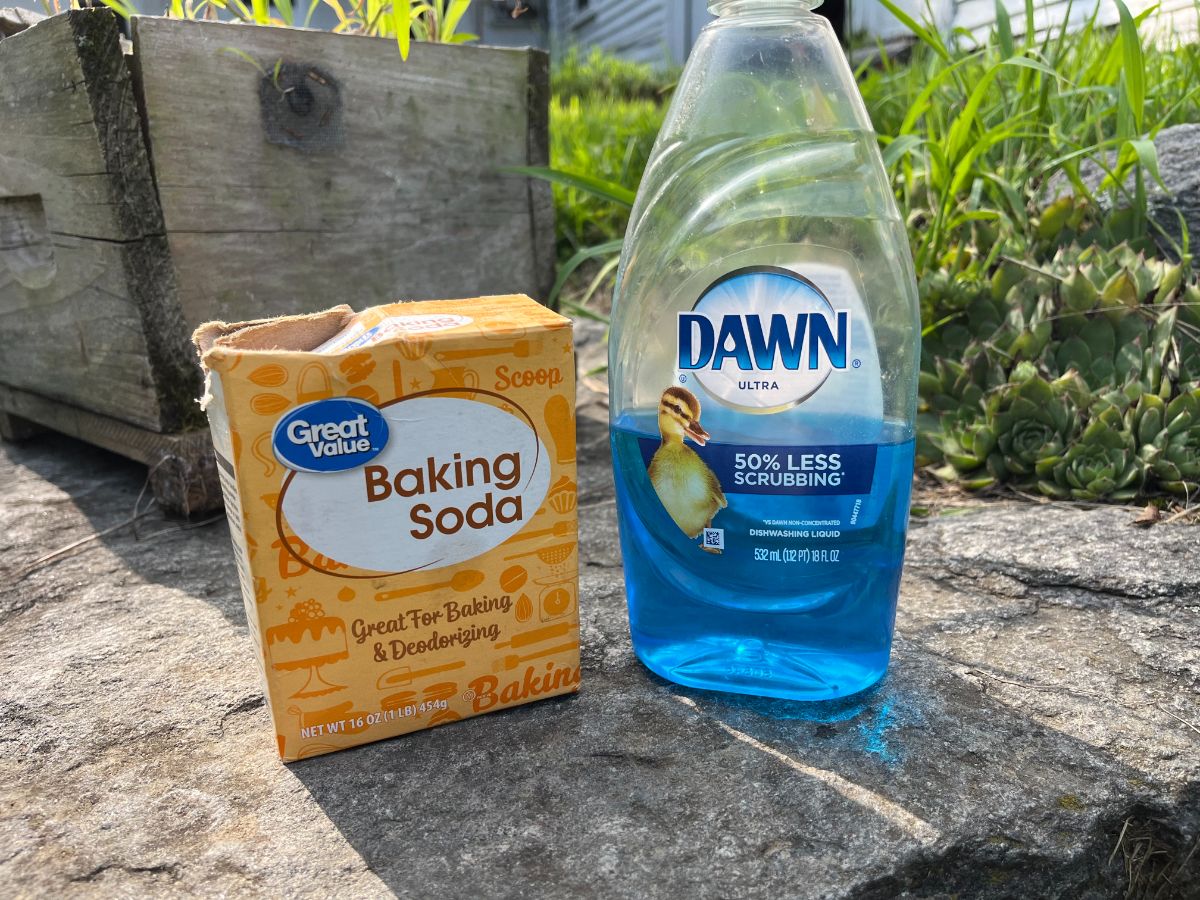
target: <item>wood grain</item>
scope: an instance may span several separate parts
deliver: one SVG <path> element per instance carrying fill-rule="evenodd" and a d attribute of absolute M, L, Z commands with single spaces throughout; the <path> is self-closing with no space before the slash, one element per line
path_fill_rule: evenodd
<path fill-rule="evenodd" d="M 526 181 L 531 215 L 531 237 L 535 276 L 541 276 L 537 287 L 530 295 L 546 302 L 557 275 L 555 218 L 553 194 L 549 182 L 531 178 Z M 548 53 L 532 52 L 529 56 L 527 106 L 528 119 L 526 164 L 530 166 L 546 166 L 550 165 L 549 106 L 551 101 L 550 60 Z"/>
<path fill-rule="evenodd" d="M 89 9 L 52 17 L 0 43 L 0 382 L 7 398 L 26 394 L 153 432 L 184 432 L 202 423 L 195 401 L 202 387 L 189 336 L 194 327 L 210 319 L 240 320 L 319 309 L 345 300 L 359 307 L 395 299 L 523 292 L 546 297 L 554 276 L 553 209 L 549 185 L 499 171 L 504 166 L 548 163 L 548 60 L 541 52 L 421 45 L 402 63 L 393 42 L 315 32 L 135 18 L 132 71 L 121 51 L 113 14 Z"/>
<path fill-rule="evenodd" d="M 549 187 L 498 171 L 502 166 L 546 163 L 547 64 L 545 54 L 535 51 L 415 44 L 408 62 L 399 60 L 394 40 L 135 17 L 133 24 L 135 73 L 144 105 L 156 179 L 184 314 L 190 324 L 308 311 L 339 302 L 362 306 L 397 299 L 526 292 L 544 297 L 553 279 L 553 214 Z M 336 135 L 293 118 L 293 139 L 280 136 L 280 110 L 303 84 L 292 76 L 314 70 L 337 87 L 318 86 L 293 113 L 324 103 L 322 115 Z M 257 61 L 257 67 L 227 48 L 235 48 Z"/>
<path fill-rule="evenodd" d="M 131 80 L 121 52 L 115 16 L 107 11 L 75 11 L 45 20 L 0 43 L 0 213 L 9 245 L 0 249 L 0 382 L 153 430 L 176 430 L 197 417 L 190 400 L 199 393 L 199 378 L 173 289 L 174 281 Z"/>

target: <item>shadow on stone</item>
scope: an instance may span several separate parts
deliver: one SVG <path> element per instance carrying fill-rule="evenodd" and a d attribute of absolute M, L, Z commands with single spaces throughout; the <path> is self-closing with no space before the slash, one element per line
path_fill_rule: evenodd
<path fill-rule="evenodd" d="M 19 573 L 42 556 L 63 548 L 90 534 L 96 534 L 95 543 L 119 557 L 132 573 L 148 581 L 178 588 L 202 599 L 218 609 L 230 623 L 245 628 L 245 614 L 223 513 L 202 523 L 190 523 L 157 510 L 148 486 L 145 466 L 66 436 L 47 431 L 19 444 L 4 444 L 4 451 L 11 462 L 32 471 L 43 483 L 43 494 L 29 499 L 42 510 L 50 511 L 68 504 L 86 520 L 89 527 L 81 533 L 77 527 L 52 531 L 52 537 L 24 535 L 22 530 L 9 536 L 16 552 L 6 554 L 4 570 Z M 60 568 L 87 571 L 94 548 L 86 544 L 36 568 L 38 573 Z M 135 522 L 118 528 L 137 512 L 149 511 Z M 64 514 L 59 517 L 65 526 L 73 517 Z"/>

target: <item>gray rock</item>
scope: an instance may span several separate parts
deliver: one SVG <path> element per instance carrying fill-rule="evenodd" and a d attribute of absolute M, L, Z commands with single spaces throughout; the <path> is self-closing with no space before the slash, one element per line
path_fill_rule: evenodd
<path fill-rule="evenodd" d="M 189 529 L 153 513 L 126 527 L 145 470 L 68 439 L 46 435 L 0 454 L 0 865 L 3 895 L 166 896 L 200 894 L 308 896 L 681 898 L 1123 897 L 1133 870 L 1139 896 L 1200 897 L 1200 799 L 1200 529 L 1175 526 L 1135 529 L 1126 510 L 1002 504 L 913 524 L 892 669 L 883 687 L 855 704 L 819 709 L 683 689 L 650 675 L 630 653 L 604 425 L 586 418 L 580 423 L 584 684 L 578 697 L 548 701 L 284 767 L 278 762 L 254 667 L 223 521 Z M 86 537 L 94 539 L 47 565 L 37 558 Z"/>
<path fill-rule="evenodd" d="M 1176 241 L 1181 241 L 1180 217 L 1185 222 L 1189 235 L 1200 236 L 1200 124 L 1186 124 L 1165 129 L 1155 137 L 1160 174 L 1166 187 L 1165 193 L 1159 186 L 1152 187 L 1150 213 Z"/>
<path fill-rule="evenodd" d="M 1147 174 L 1145 178 L 1149 214 L 1176 244 L 1182 241 L 1181 219 L 1185 223 L 1193 243 L 1200 234 L 1200 124 L 1182 124 L 1162 130 L 1155 138 L 1159 169 L 1166 190 Z M 1101 167 L 1086 160 L 1080 167 L 1080 179 L 1094 192 L 1107 174 Z M 1051 193 L 1070 192 L 1070 183 L 1061 175 L 1051 179 Z M 1154 235 L 1167 253 L 1174 251 L 1160 233 Z M 1099 194 L 1097 199 L 1107 206 L 1110 196 L 1106 193 Z M 1133 192 L 1134 180 L 1131 175 L 1125 184 L 1128 191 Z M 1115 154 L 1109 154 L 1108 166 L 1115 165 Z"/>

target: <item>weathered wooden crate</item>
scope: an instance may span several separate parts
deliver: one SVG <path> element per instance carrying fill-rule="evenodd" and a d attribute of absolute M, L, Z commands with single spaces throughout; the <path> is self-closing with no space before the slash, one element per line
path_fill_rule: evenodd
<path fill-rule="evenodd" d="M 545 297 L 554 278 L 553 209 L 549 187 L 501 172 L 504 166 L 547 163 L 548 59 L 540 51 L 418 44 L 403 63 L 393 41 L 307 31 L 149 18 L 132 20 L 132 53 L 122 52 L 117 19 L 106 10 L 63 13 L 0 42 L 0 436 L 15 440 L 39 425 L 66 432 L 147 463 L 161 503 L 193 513 L 220 503 L 204 423 L 195 401 L 202 388 L 189 333 L 207 319 L 237 320 L 312 310 L 345 301 L 357 307 L 398 299 L 522 292 Z"/>

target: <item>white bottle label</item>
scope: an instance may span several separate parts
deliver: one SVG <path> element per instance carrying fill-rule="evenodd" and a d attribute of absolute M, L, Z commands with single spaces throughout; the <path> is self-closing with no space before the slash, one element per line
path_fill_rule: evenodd
<path fill-rule="evenodd" d="M 701 292 L 692 309 L 678 313 L 676 339 L 676 384 L 701 388 L 704 394 L 733 411 L 754 414 L 783 412 L 804 402 L 828 412 L 852 412 L 859 417 L 878 420 L 883 415 L 879 365 L 873 332 L 854 278 L 837 266 L 805 264 L 802 273 L 778 266 L 753 266 L 736 269 L 719 278 Z M 837 408 L 839 398 L 849 390 L 855 395 L 853 409 Z"/>

